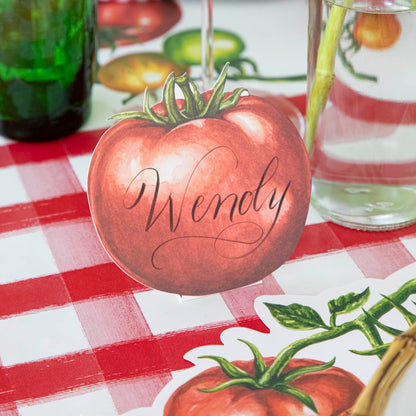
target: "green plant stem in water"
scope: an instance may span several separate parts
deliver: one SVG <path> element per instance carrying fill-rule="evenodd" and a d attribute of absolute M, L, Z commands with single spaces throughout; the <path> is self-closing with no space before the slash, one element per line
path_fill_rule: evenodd
<path fill-rule="evenodd" d="M 316 66 L 314 79 L 308 101 L 306 117 L 306 130 L 305 143 L 308 153 L 312 148 L 316 133 L 318 121 L 321 114 L 325 107 L 334 78 L 334 67 L 335 59 L 342 31 L 343 25 L 348 8 L 353 5 L 354 0 L 345 0 L 343 7 L 337 6 L 332 6 L 325 30 L 318 49 Z M 315 0 L 319 2 L 324 0 Z"/>

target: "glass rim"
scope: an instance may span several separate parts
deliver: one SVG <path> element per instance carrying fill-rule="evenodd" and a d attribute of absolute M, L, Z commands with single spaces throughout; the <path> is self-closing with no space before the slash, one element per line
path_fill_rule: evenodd
<path fill-rule="evenodd" d="M 361 11 L 376 13 L 390 13 L 403 12 L 407 11 L 416 10 L 415 1 L 411 0 L 323 0 L 330 4 L 356 10 Z"/>

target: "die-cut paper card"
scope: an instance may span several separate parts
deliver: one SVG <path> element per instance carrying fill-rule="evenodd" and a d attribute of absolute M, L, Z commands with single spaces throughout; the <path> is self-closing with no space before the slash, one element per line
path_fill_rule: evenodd
<path fill-rule="evenodd" d="M 309 206 L 311 179 L 307 153 L 298 131 L 284 113 L 260 97 L 243 94 L 245 90 L 239 87 L 231 93 L 224 93 L 227 71 L 226 65 L 213 90 L 202 95 L 186 74 L 179 77 L 169 76 L 164 86 L 163 101 L 151 108 L 146 93 L 143 112 L 129 112 L 118 115 L 122 120 L 108 130 L 100 140 L 93 154 L 88 175 L 88 196 L 93 220 L 102 244 L 115 263 L 131 277 L 152 288 L 182 295 L 201 295 L 229 290 L 259 281 L 279 267 L 294 251 L 303 230 Z M 184 99 L 175 99 L 176 89 L 182 90 Z"/>
<path fill-rule="evenodd" d="M 184 358 L 195 365 L 187 369 L 174 372 L 172 380 L 164 387 L 155 400 L 152 407 L 132 410 L 125 416 L 233 416 L 237 415 L 274 416 L 347 416 L 364 387 L 368 384 L 395 336 L 407 329 L 416 321 L 416 267 L 413 263 L 384 280 L 374 279 L 361 279 L 350 285 L 326 291 L 316 296 L 275 295 L 258 297 L 255 301 L 255 311 L 270 331 L 266 334 L 247 328 L 236 327 L 225 330 L 221 335 L 222 345 L 208 345 L 197 348 L 186 353 Z M 414 416 L 414 408 L 408 392 L 413 391 L 416 377 L 416 363 L 408 367 L 398 365 L 397 375 L 407 370 L 404 378 L 394 387 L 389 386 L 383 390 L 388 404 L 385 416 Z M 415 355 L 414 348 L 406 351 L 404 358 Z"/>

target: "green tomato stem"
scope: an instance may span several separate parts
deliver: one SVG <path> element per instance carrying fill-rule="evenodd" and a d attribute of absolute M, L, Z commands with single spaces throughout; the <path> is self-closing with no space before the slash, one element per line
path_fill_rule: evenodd
<path fill-rule="evenodd" d="M 199 110 L 195 97 L 191 88 L 189 76 L 186 72 L 183 76 L 179 77 L 176 78 L 176 82 L 177 84 L 181 89 L 184 95 L 186 106 L 186 113 L 187 115 L 191 115 L 197 113 Z"/>
<path fill-rule="evenodd" d="M 316 133 L 319 118 L 326 105 L 327 99 L 334 80 L 334 69 L 335 59 L 347 10 L 347 8 L 353 6 L 354 0 L 344 0 L 344 7 L 334 6 L 331 9 L 325 30 L 318 49 L 316 66 L 314 79 L 308 100 L 306 118 L 306 130 L 305 143 L 308 153 L 312 148 Z"/>
<path fill-rule="evenodd" d="M 229 64 L 226 64 L 220 74 L 212 92 L 210 99 L 205 103 L 203 96 L 198 90 L 195 84 L 186 73 L 181 76 L 176 78 L 172 72 L 168 77 L 163 88 L 163 100 L 166 110 L 166 116 L 158 115 L 150 106 L 148 100 L 148 93 L 146 88 L 144 98 L 144 111 L 129 111 L 113 115 L 108 119 L 136 119 L 150 121 L 158 125 L 172 128 L 178 125 L 183 124 L 191 120 L 203 118 L 214 118 L 220 112 L 229 108 L 235 107 L 238 103 L 242 93 L 247 90 L 243 88 L 237 88 L 225 99 L 226 94 L 224 91 L 228 70 Z M 181 109 L 178 108 L 177 101 L 175 95 L 175 85 L 181 88 L 185 101 L 185 107 Z"/>
<path fill-rule="evenodd" d="M 363 313 L 355 319 L 333 328 L 312 335 L 312 336 L 302 339 L 296 341 L 284 348 L 276 357 L 272 364 L 259 380 L 259 384 L 266 386 L 273 384 L 273 380 L 275 380 L 290 361 L 299 351 L 309 346 L 336 338 L 352 331 L 357 330 L 361 331 L 370 342 L 372 346 L 377 346 L 382 345 L 382 341 L 376 327 L 369 323 L 368 314 L 377 319 L 393 309 L 394 305 L 390 300 L 383 298 L 370 308 L 367 313 Z M 388 297 L 395 302 L 401 304 L 407 300 L 409 296 L 416 293 L 416 279 L 412 279 L 404 284 L 394 293 Z"/>
<path fill-rule="evenodd" d="M 282 371 L 294 356 L 301 350 L 309 346 L 336 338 L 354 330 L 359 329 L 359 325 L 353 321 L 344 324 L 338 327 L 327 330 L 296 341 L 284 348 L 276 357 L 274 361 L 267 371 L 262 376 L 259 380 L 259 384 L 266 386 L 272 384 L 272 381 L 280 375 Z"/>
<path fill-rule="evenodd" d="M 384 344 L 384 343 L 378 331 L 376 326 L 370 320 L 367 316 L 362 320 L 358 321 L 359 328 L 358 328 L 366 337 L 370 343 L 370 345 L 374 348 L 379 347 Z M 380 352 L 376 354 L 381 360 L 383 354 Z"/>

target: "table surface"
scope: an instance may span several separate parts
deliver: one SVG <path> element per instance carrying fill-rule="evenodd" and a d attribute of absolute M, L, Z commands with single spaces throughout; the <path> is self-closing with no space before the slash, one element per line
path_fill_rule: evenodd
<path fill-rule="evenodd" d="M 183 355 L 197 347 L 222 343 L 221 333 L 230 328 L 246 328 L 266 333 L 270 330 L 254 308 L 255 299 L 261 296 L 319 296 L 323 290 L 372 279 L 383 279 L 415 264 L 416 250 L 415 226 L 388 232 L 368 232 L 351 230 L 325 221 L 311 207 L 302 237 L 290 259 L 280 268 L 257 284 L 218 294 L 180 301 L 177 296 L 150 289 L 126 276 L 109 258 L 100 244 L 91 219 L 86 194 L 86 179 L 91 154 L 102 133 L 110 125 L 105 117 L 124 108 L 120 102 L 126 95 L 96 84 L 93 93 L 93 111 L 90 119 L 79 132 L 61 140 L 37 144 L 20 143 L 0 136 L 0 416 L 71 415 L 113 416 L 126 413 L 139 414 L 138 408 L 149 408 L 163 388 L 176 376 L 192 368 L 193 363 Z M 256 2 L 232 0 L 215 3 L 215 26 L 234 30 L 245 34 L 247 55 L 256 60 L 264 74 L 285 75 L 305 73 L 306 60 L 307 13 L 305 0 L 283 0 Z M 306 86 L 304 82 L 255 85 L 286 96 L 304 112 Z M 160 50 L 163 36 L 149 42 L 99 51 L 100 63 L 133 51 Z M 171 31 L 200 25 L 198 1 L 182 0 L 182 20 Z"/>

